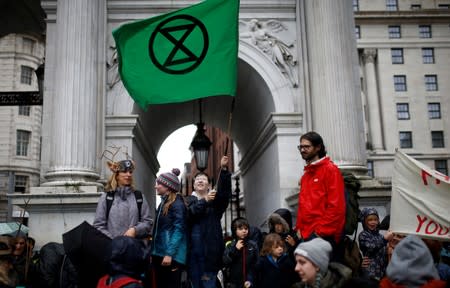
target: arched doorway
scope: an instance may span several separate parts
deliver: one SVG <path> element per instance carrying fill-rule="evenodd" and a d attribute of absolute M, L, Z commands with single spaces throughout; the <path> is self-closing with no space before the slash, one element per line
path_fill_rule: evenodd
<path fill-rule="evenodd" d="M 244 203 L 248 219 L 256 225 L 263 223 L 267 215 L 275 209 L 288 206 L 286 198 L 298 192 L 298 179 L 302 169 L 302 164 L 296 149 L 298 138 L 302 130 L 302 114 L 299 110 L 301 98 L 299 94 L 294 94 L 300 90 L 292 88 L 273 63 L 262 53 L 245 43 L 241 43 L 238 76 L 238 86 L 231 128 L 231 137 L 239 149 L 239 157 L 235 160 L 241 181 L 240 189 L 244 192 Z M 125 93 L 117 93 L 109 99 L 106 118 L 106 144 L 124 145 L 132 148 L 130 152 L 138 163 L 142 163 L 136 176 L 137 184 L 144 191 L 148 190 L 149 199 L 153 199 L 153 185 L 159 166 L 156 156 L 163 142 L 172 132 L 185 125 L 198 123 L 199 114 L 197 100 L 183 103 L 149 106 L 146 112 L 136 106 Z M 232 97 L 219 96 L 202 99 L 202 120 L 208 125 L 227 131 L 228 119 L 231 108 Z M 187 149 L 190 143 L 180 143 L 180 149 Z M 131 116 L 123 110 L 132 107 Z M 110 103 L 121 103 L 120 105 Z"/>

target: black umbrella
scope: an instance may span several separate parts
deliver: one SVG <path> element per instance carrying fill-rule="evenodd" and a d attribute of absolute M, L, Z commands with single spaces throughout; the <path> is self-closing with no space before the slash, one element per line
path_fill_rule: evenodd
<path fill-rule="evenodd" d="M 111 239 L 85 221 L 73 229 L 63 234 L 63 240 L 64 250 L 75 267 L 79 275 L 79 281 L 80 287 L 96 287 L 98 279 L 107 273 L 107 263 L 109 259 L 110 251 Z"/>

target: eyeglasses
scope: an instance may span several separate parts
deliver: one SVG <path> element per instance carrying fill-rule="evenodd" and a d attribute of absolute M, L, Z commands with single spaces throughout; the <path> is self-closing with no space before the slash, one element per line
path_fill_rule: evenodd
<path fill-rule="evenodd" d="M 310 145 L 298 145 L 297 148 L 299 151 L 304 150 L 302 149 L 308 150 L 314 146 Z"/>

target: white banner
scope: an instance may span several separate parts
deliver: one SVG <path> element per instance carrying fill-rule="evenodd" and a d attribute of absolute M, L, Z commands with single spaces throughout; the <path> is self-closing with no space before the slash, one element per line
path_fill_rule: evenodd
<path fill-rule="evenodd" d="M 439 239 L 448 241 L 450 238 L 450 177 L 430 168 L 418 161 L 397 150 L 395 157 L 394 166 L 394 171 L 392 179 L 392 192 L 391 205 L 390 228 L 394 233 L 409 234 L 415 234 L 421 237 Z"/>

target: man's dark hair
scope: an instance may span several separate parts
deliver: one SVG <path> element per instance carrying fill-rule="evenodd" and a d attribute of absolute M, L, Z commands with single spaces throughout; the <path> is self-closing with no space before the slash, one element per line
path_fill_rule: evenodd
<path fill-rule="evenodd" d="M 318 153 L 319 158 L 326 156 L 326 149 L 321 136 L 317 133 L 313 131 L 311 131 L 304 134 L 300 137 L 300 141 L 303 139 L 310 141 L 314 147 L 321 146 L 321 148 Z"/>

